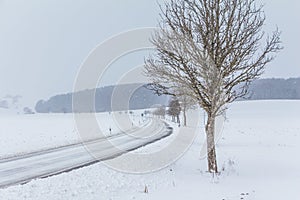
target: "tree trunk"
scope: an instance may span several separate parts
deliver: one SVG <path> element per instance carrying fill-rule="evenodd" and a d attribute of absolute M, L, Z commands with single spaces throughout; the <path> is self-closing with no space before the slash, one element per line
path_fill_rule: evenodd
<path fill-rule="evenodd" d="M 216 158 L 215 139 L 214 140 L 215 134 L 215 116 L 213 116 L 210 114 L 208 114 L 208 117 L 206 125 L 206 129 L 207 145 L 207 155 L 208 167 L 208 171 L 211 173 L 218 173 L 217 162 Z"/>
<path fill-rule="evenodd" d="M 183 113 L 184 126 L 187 126 L 187 120 L 186 113 L 186 109 L 184 106 Z"/>
<path fill-rule="evenodd" d="M 179 115 L 176 116 L 177 122 L 179 125 L 180 123 L 180 119 Z"/>

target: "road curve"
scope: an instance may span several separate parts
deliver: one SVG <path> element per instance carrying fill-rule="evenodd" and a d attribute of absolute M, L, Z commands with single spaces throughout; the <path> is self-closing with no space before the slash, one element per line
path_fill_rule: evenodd
<path fill-rule="evenodd" d="M 153 119 L 147 126 L 124 133 L 120 133 L 114 136 L 92 140 L 83 144 L 70 145 L 54 149 L 47 150 L 1 160 L 0 161 L 0 188 L 5 188 L 13 185 L 26 183 L 34 179 L 44 178 L 73 170 L 96 163 L 100 161 L 111 159 L 128 152 L 134 150 L 152 143 L 168 136 L 172 133 L 172 129 L 166 123 L 156 119 Z M 92 148 L 93 154 L 89 153 Z"/>

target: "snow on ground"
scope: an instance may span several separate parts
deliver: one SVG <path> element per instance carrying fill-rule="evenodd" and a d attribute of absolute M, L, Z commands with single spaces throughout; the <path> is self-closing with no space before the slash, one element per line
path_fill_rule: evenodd
<path fill-rule="evenodd" d="M 0 199 L 7 200 L 38 200 L 54 199 L 58 200 L 73 199 L 78 200 L 125 199 L 172 199 L 237 200 L 267 200 L 300 199 L 300 192 L 298 188 L 300 184 L 300 158 L 297 154 L 300 150 L 300 101 L 253 101 L 249 102 L 236 102 L 230 108 L 227 114 L 227 119 L 222 137 L 217 146 L 218 162 L 222 174 L 216 178 L 206 173 L 206 160 L 199 159 L 203 136 L 203 129 L 199 130 L 199 136 L 186 154 L 177 161 L 164 169 L 150 174 L 128 174 L 115 171 L 100 163 L 67 173 L 45 179 L 36 180 L 24 185 L 15 186 L 0 190 Z M 175 135 L 136 151 L 145 152 L 161 148 L 170 140 L 174 139 Z M 143 193 L 146 185 L 149 193 Z M 174 126 L 176 132 L 179 127 Z M 186 128 L 187 133 L 190 128 Z"/>
<path fill-rule="evenodd" d="M 79 135 L 75 125 L 74 119 L 72 114 L 36 114 L 30 115 L 12 113 L 5 109 L 0 111 L 0 158 L 3 158 L 46 149 L 58 147 L 71 144 L 78 143 L 81 141 L 82 136 Z M 100 128 L 105 135 L 110 135 L 119 133 L 121 129 L 129 129 L 132 127 L 141 126 L 148 122 L 141 117 L 143 110 L 133 111 L 133 113 L 129 115 L 133 122 L 134 123 L 125 128 L 118 126 L 115 122 L 116 116 L 129 116 L 123 112 L 109 113 L 97 113 L 96 116 Z M 94 139 L 92 138 L 83 138 L 86 139 Z M 111 133 L 109 130 L 111 127 Z"/>

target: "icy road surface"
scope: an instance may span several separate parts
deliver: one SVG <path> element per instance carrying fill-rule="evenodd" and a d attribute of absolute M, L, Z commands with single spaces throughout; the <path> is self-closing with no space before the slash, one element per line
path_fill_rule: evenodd
<path fill-rule="evenodd" d="M 157 119 L 153 119 L 146 126 L 123 133 L 118 134 L 104 139 L 105 138 L 90 141 L 83 144 L 77 144 L 39 152 L 24 155 L 0 160 L 0 188 L 7 187 L 11 185 L 26 183 L 34 179 L 47 177 L 72 170 L 101 161 L 113 158 L 127 152 L 157 141 L 168 136 L 172 133 L 172 129 L 165 123 Z M 88 150 L 93 149 L 93 155 Z M 86 146 L 90 147 L 87 149 Z M 96 154 L 97 160 L 95 157 Z"/>

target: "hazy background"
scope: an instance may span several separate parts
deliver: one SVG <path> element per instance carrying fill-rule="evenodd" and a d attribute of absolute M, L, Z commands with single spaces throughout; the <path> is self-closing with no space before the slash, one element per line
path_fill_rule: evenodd
<path fill-rule="evenodd" d="M 42 98 L 46 99 L 54 94 L 71 92 L 75 78 L 80 66 L 90 51 L 107 38 L 118 33 L 131 29 L 143 27 L 157 26 L 159 11 L 157 1 L 147 0 L 109 0 L 105 1 L 99 0 L 0 0 L 0 98 L 8 94 L 13 95 L 18 94 L 22 96 L 25 105 L 34 106 L 37 100 Z M 282 31 L 282 38 L 285 48 L 274 62 L 269 65 L 264 77 L 275 77 L 279 78 L 300 77 L 300 67 L 298 63 L 300 39 L 299 40 L 300 30 L 299 26 L 300 22 L 300 2 L 295 0 L 261 0 L 266 4 L 265 9 L 268 23 L 266 29 L 270 31 L 276 28 L 276 24 Z M 132 66 L 143 62 L 143 56 L 138 60 L 132 58 Z M 131 60 L 129 56 L 123 63 L 130 66 Z M 122 67 L 122 59 L 117 66 Z"/>

